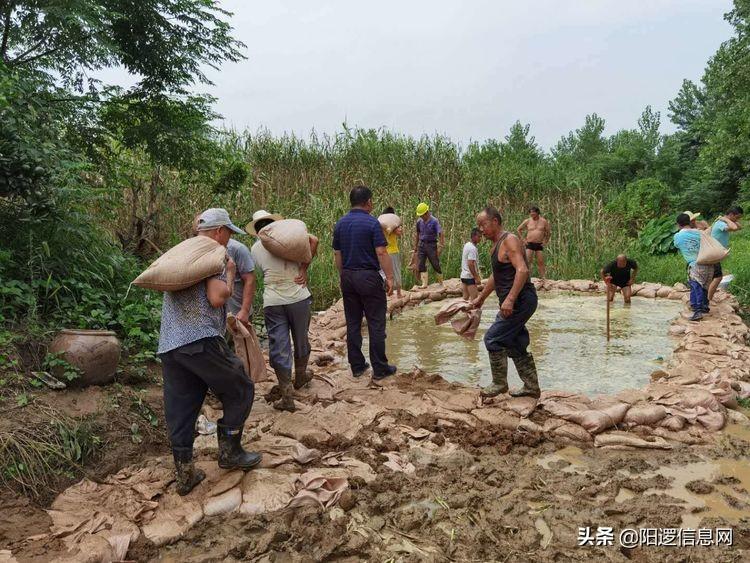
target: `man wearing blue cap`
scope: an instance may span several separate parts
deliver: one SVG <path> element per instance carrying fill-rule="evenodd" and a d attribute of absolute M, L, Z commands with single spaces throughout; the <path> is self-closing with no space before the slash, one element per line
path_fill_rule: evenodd
<path fill-rule="evenodd" d="M 162 363 L 165 415 L 177 473 L 177 493 L 184 496 L 205 478 L 205 472 L 195 468 L 192 457 L 195 424 L 208 389 L 212 390 L 222 403 L 224 416 L 218 421 L 219 467 L 226 469 L 250 469 L 262 461 L 259 453 L 245 451 L 241 445 L 243 427 L 251 409 L 254 397 L 254 386 L 241 361 L 229 348 L 224 338 L 227 304 L 233 293 L 237 267 L 230 257 L 222 275 L 209 278 L 183 290 L 164 293 L 158 353 Z M 202 213 L 197 222 L 198 236 L 208 237 L 226 247 L 233 233 L 245 233 L 232 223 L 226 210 L 214 207 Z"/>

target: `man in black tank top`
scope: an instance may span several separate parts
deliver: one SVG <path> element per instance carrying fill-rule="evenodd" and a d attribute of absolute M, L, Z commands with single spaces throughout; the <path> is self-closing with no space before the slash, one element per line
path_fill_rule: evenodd
<path fill-rule="evenodd" d="M 535 288 L 531 282 L 524 249 L 519 239 L 502 228 L 502 217 L 494 207 L 487 207 L 477 217 L 477 225 L 487 239 L 493 242 L 492 257 L 492 274 L 480 295 L 472 302 L 476 308 L 480 308 L 488 296 L 495 290 L 500 303 L 500 310 L 495 321 L 485 335 L 484 342 L 489 354 L 493 383 L 481 390 L 482 397 L 492 397 L 508 392 L 507 374 L 508 368 L 507 358 L 512 358 L 524 387 L 509 394 L 514 397 L 523 396 L 540 397 L 537 371 L 533 357 L 527 350 L 531 339 L 525 325 L 537 308 L 537 296 Z"/>

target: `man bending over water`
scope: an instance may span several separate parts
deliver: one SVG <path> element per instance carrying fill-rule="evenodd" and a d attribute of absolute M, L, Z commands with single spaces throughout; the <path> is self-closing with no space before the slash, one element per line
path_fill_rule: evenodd
<path fill-rule="evenodd" d="M 615 260 L 607 264 L 601 271 L 601 275 L 607 286 L 607 297 L 609 301 L 613 301 L 616 292 L 619 287 L 623 296 L 624 303 L 630 304 L 632 295 L 632 285 L 634 284 L 638 269 L 636 261 L 628 258 L 623 254 L 619 254 Z"/>
<path fill-rule="evenodd" d="M 494 243 L 491 254 L 492 273 L 482 292 L 473 302 L 474 307 L 481 308 L 485 300 L 494 289 L 500 302 L 500 310 L 495 321 L 485 335 L 484 342 L 489 354 L 493 383 L 481 390 L 482 397 L 493 397 L 508 391 L 507 375 L 508 367 L 508 357 L 512 358 L 523 384 L 523 389 L 509 393 L 514 397 L 523 396 L 540 397 L 537 372 L 533 356 L 527 350 L 531 339 L 525 325 L 537 309 L 537 293 L 530 279 L 529 271 L 523 247 L 519 238 L 502 228 L 502 218 L 498 210 L 488 206 L 477 217 L 477 224 L 484 237 Z"/>
<path fill-rule="evenodd" d="M 526 260 L 530 267 L 533 262 L 534 255 L 536 255 L 538 274 L 541 279 L 545 279 L 546 271 L 545 261 L 543 252 L 545 246 L 549 241 L 551 233 L 550 224 L 548 220 L 540 215 L 540 209 L 533 205 L 529 210 L 530 217 L 524 220 L 518 228 L 518 233 L 525 244 Z M 526 236 L 522 235 L 524 230 L 526 231 Z"/>

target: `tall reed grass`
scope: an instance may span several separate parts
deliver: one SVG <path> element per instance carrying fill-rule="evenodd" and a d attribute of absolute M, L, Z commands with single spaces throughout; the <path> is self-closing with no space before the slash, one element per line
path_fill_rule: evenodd
<path fill-rule="evenodd" d="M 446 247 L 441 261 L 447 277 L 459 276 L 462 245 L 467 241 L 477 213 L 488 204 L 497 207 L 503 215 L 506 228 L 514 231 L 526 216 L 528 207 L 535 203 L 552 223 L 552 237 L 546 252 L 549 278 L 596 278 L 602 263 L 625 249 L 626 237 L 604 210 L 602 188 L 565 174 L 533 146 L 511 151 L 508 144 L 491 141 L 462 148 L 443 136 L 425 136 L 417 139 L 383 130 L 346 130 L 335 136 L 311 136 L 307 141 L 291 135 L 276 137 L 264 131 L 254 134 L 232 135 L 229 141 L 253 169 L 251 186 L 233 193 L 217 195 L 199 184 L 171 181 L 158 197 L 160 244 L 168 247 L 186 235 L 194 213 L 210 206 L 226 207 L 237 224 L 248 223 L 254 210 L 263 209 L 304 220 L 310 231 L 321 238 L 321 251 L 309 273 L 316 307 L 325 307 L 338 298 L 338 277 L 335 271 L 331 247 L 334 222 L 348 211 L 348 193 L 353 185 L 364 184 L 373 189 L 376 214 L 392 205 L 405 221 L 405 235 L 401 242 L 403 265 L 408 263 L 416 217 L 414 211 L 418 202 L 426 201 L 446 231 Z M 416 281 L 404 266 L 404 284 L 407 288 Z M 488 272 L 488 248 L 485 244 L 483 255 L 484 272 Z"/>

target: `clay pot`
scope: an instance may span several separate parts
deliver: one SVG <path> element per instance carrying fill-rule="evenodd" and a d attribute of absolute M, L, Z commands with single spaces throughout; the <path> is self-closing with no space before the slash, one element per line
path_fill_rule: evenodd
<path fill-rule="evenodd" d="M 63 359 L 80 370 L 80 377 L 72 382 L 63 381 L 74 386 L 103 385 L 113 381 L 120 357 L 121 345 L 114 332 L 103 330 L 64 329 L 58 334 L 50 346 L 49 352 L 57 354 L 61 353 Z M 62 368 L 59 373 L 52 373 L 57 377 L 61 377 Z"/>

